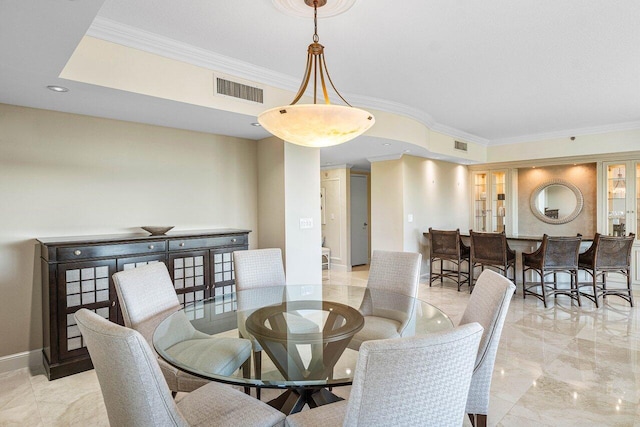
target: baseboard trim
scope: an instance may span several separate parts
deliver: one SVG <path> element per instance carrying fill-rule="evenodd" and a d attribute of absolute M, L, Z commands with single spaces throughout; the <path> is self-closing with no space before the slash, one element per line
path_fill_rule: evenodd
<path fill-rule="evenodd" d="M 0 373 L 2 373 L 24 368 L 29 368 L 32 370 L 43 370 L 43 364 L 42 349 L 39 349 L 30 351 L 18 353 L 6 356 L 0 357 Z"/>

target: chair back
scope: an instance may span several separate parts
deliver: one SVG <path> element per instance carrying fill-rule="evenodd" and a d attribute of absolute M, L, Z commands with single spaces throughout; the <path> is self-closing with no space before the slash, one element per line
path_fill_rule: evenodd
<path fill-rule="evenodd" d="M 76 321 L 88 349 L 97 374 L 108 415 L 110 426 L 141 426 L 156 425 L 187 426 L 187 422 L 179 413 L 170 391 L 158 365 L 154 354 L 146 341 L 137 331 L 117 325 L 86 309 L 81 309 L 75 313 Z"/>
<path fill-rule="evenodd" d="M 160 262 L 150 264 L 115 273 L 113 278 L 125 325 L 130 328 L 138 330 L 148 338 L 141 328 L 149 326 L 149 320 L 158 316 L 158 322 L 168 314 L 181 308 L 172 280 L 165 264 Z"/>
<path fill-rule="evenodd" d="M 512 282 L 503 276 L 491 270 L 485 270 L 480 274 L 459 325 L 477 322 L 485 329 L 479 346 L 467 406 L 467 413 L 474 414 L 487 414 L 491 380 L 497 351 L 503 327 L 510 303 L 516 287 Z"/>
<path fill-rule="evenodd" d="M 489 265 L 503 265 L 507 263 L 507 242 L 505 233 L 497 233 L 475 232 L 470 229 L 470 257 L 472 263 L 477 263 Z"/>
<path fill-rule="evenodd" d="M 408 296 L 413 297 L 417 296 L 421 265 L 422 254 L 413 252 L 397 252 L 373 250 L 367 287 L 371 289 L 381 289 L 390 292 L 394 292 Z"/>
<path fill-rule="evenodd" d="M 236 288 L 238 291 L 260 287 L 275 286 L 282 286 L 286 284 L 285 275 L 283 265 L 281 249 L 277 248 L 237 251 L 233 252 L 235 278 Z"/>
<path fill-rule="evenodd" d="M 550 268 L 555 269 L 578 269 L 578 259 L 581 242 L 581 236 L 564 237 L 548 236 L 545 234 L 543 237 L 542 248 L 543 246 L 543 268 L 546 269 Z"/>
<path fill-rule="evenodd" d="M 636 236 L 632 232 L 628 237 L 604 236 L 597 234 L 594 240 L 596 248 L 594 263 L 596 269 L 630 269 L 631 257 L 631 250 Z"/>
<path fill-rule="evenodd" d="M 458 229 L 453 231 L 437 230 L 430 228 L 428 232 L 430 245 L 430 254 L 431 258 L 435 257 L 439 258 L 459 260 L 461 256 L 460 234 Z"/>
<path fill-rule="evenodd" d="M 368 341 L 361 344 L 343 426 L 459 426 L 463 424 L 468 391 L 478 347 L 482 334 L 482 327 L 474 323 L 449 331 L 418 337 Z"/>

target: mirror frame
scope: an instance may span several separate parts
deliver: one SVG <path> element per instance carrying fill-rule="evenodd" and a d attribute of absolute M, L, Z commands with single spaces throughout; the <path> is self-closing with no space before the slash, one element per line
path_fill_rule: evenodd
<path fill-rule="evenodd" d="M 547 181 L 537 186 L 532 192 L 530 198 L 530 208 L 535 217 L 544 222 L 550 224 L 564 224 L 573 221 L 582 211 L 584 204 L 584 198 L 579 188 L 570 182 L 560 179 L 555 179 L 553 180 Z M 536 205 L 536 200 L 538 196 L 543 190 L 552 185 L 561 185 L 566 187 L 573 192 L 576 198 L 576 206 L 573 212 L 564 217 L 556 219 L 550 218 L 539 211 Z"/>

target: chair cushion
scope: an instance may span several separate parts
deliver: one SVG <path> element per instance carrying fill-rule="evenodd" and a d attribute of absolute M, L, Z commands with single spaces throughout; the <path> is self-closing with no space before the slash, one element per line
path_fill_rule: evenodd
<path fill-rule="evenodd" d="M 348 401 L 344 400 L 344 401 L 337 402 L 321 406 L 313 409 L 313 411 L 304 411 L 290 415 L 286 419 L 286 426 L 291 427 L 304 427 L 309 426 L 313 427 L 318 425 L 319 420 L 322 420 L 322 427 L 342 427 L 348 405 Z"/>
<path fill-rule="evenodd" d="M 190 426 L 208 426 L 212 425 L 227 426 L 255 426 L 259 427 L 284 426 L 285 416 L 281 412 L 258 400 L 226 385 L 212 382 L 190 393 L 177 402 L 178 409 Z"/>
<path fill-rule="evenodd" d="M 401 323 L 392 319 L 374 316 L 365 316 L 364 318 L 365 324 L 363 329 L 356 333 L 349 344 L 349 348 L 358 349 L 363 342 L 371 340 L 375 340 L 393 338 L 399 338 L 400 336 L 398 331 L 401 325 Z"/>
<path fill-rule="evenodd" d="M 216 337 L 212 338 L 195 339 L 182 341 L 168 348 L 166 351 L 170 356 L 200 371 L 214 373 L 227 376 L 231 374 L 251 356 L 251 345 L 249 341 L 232 338 Z"/>

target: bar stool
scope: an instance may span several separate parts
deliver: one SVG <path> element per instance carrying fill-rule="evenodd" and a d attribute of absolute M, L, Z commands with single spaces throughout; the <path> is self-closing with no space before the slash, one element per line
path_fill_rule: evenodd
<path fill-rule="evenodd" d="M 608 295 L 613 295 L 618 296 L 628 301 L 633 308 L 633 299 L 631 287 L 631 276 L 630 267 L 631 251 L 635 236 L 633 233 L 626 237 L 602 236 L 597 232 L 590 248 L 579 256 L 579 269 L 587 272 L 590 276 L 592 282 L 582 283 L 578 284 L 578 287 L 592 287 L 593 293 L 580 292 L 581 295 L 586 297 L 595 302 L 596 307 L 599 307 L 598 297 L 602 296 L 604 301 Z M 619 273 L 626 278 L 626 288 L 608 289 L 606 281 L 607 274 L 611 272 Z M 598 284 L 598 278 L 602 279 Z"/>
<path fill-rule="evenodd" d="M 470 283 L 470 293 L 475 284 L 474 269 L 479 266 L 483 272 L 485 267 L 492 267 L 498 270 L 504 276 L 515 282 L 515 275 L 516 253 L 508 245 L 505 232 L 495 233 L 475 232 L 470 229 Z M 509 277 L 508 272 L 511 268 L 513 277 Z"/>
<path fill-rule="evenodd" d="M 469 284 L 469 272 L 470 248 L 463 243 L 460 237 L 459 228 L 454 231 L 435 230 L 429 227 L 430 259 L 430 278 L 429 287 L 435 281 L 439 279 L 442 286 L 444 278 L 449 278 L 457 283 L 458 292 L 464 283 Z M 444 268 L 444 261 L 447 261 L 455 265 L 455 269 L 451 268 Z M 440 260 L 440 267 L 439 271 L 434 271 L 434 263 Z M 462 263 L 466 261 L 467 265 L 467 271 L 462 271 Z"/>
<path fill-rule="evenodd" d="M 577 300 L 579 307 L 581 303 L 577 277 L 578 267 L 578 257 L 581 241 L 581 236 L 571 237 L 550 237 L 544 234 L 540 247 L 535 252 L 522 254 L 523 277 L 523 299 L 528 295 L 532 295 L 542 300 L 547 309 L 547 295 L 553 295 L 555 299 L 558 294 L 566 295 Z M 558 289 L 557 274 L 561 272 L 570 274 L 570 289 Z M 526 282 L 526 274 L 529 270 L 537 273 L 539 277 L 539 282 Z M 539 294 L 531 290 L 539 286 L 541 290 Z M 553 281 L 544 280 L 553 273 Z"/>

